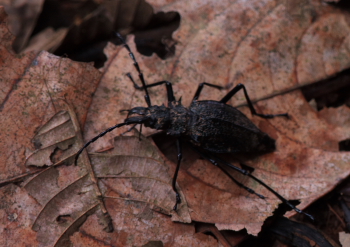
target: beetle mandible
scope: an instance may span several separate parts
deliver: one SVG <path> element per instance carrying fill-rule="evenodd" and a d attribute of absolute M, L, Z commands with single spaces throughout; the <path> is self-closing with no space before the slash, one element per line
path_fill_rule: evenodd
<path fill-rule="evenodd" d="M 270 137 L 258 128 L 242 113 L 234 107 L 225 104 L 242 88 L 250 110 L 252 114 L 264 118 L 272 118 L 278 116 L 288 117 L 288 113 L 280 114 L 261 114 L 257 113 L 249 97 L 246 89 L 243 84 L 238 84 L 232 89 L 219 101 L 206 100 L 204 101 L 197 101 L 204 86 L 212 87 L 218 89 L 223 89 L 223 87 L 205 82 L 199 84 L 198 88 L 193 98 L 191 105 L 187 108 L 182 105 L 180 100 L 175 100 L 171 82 L 167 81 L 162 81 L 146 85 L 143 74 L 131 49 L 120 34 L 116 32 L 116 35 L 128 52 L 138 73 L 142 86 L 138 86 L 129 72 L 127 75 L 136 89 L 144 90 L 147 107 L 135 107 L 129 110 L 127 118 L 123 122 L 107 129 L 86 143 L 77 153 L 75 157 L 75 165 L 79 156 L 85 148 L 98 139 L 114 129 L 127 125 L 135 125 L 140 124 L 155 129 L 164 131 L 168 134 L 177 138 L 176 142 L 178 151 L 177 160 L 177 164 L 172 182 L 172 187 L 176 195 L 176 201 L 173 209 L 176 210 L 181 199 L 176 187 L 176 181 L 182 158 L 182 152 L 181 143 L 184 141 L 188 142 L 194 150 L 198 152 L 201 156 L 220 168 L 224 173 L 230 177 L 232 181 L 245 190 L 264 199 L 264 196 L 245 186 L 234 178 L 224 169 L 220 165 L 225 165 L 251 178 L 256 181 L 267 189 L 283 202 L 298 213 L 302 213 L 312 219 L 312 216 L 297 208 L 286 199 L 247 170 L 235 166 L 215 156 L 214 153 L 227 153 L 248 152 L 271 151 L 275 151 L 275 140 Z M 166 86 L 168 105 L 167 107 L 163 105 L 159 106 L 151 104 L 151 100 L 147 89 L 164 84 Z"/>

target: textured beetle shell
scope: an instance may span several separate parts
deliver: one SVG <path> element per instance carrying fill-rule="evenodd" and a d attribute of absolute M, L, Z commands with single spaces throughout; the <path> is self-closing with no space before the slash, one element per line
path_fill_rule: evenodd
<path fill-rule="evenodd" d="M 269 152 L 275 150 L 275 140 L 270 137 L 265 133 L 259 130 L 245 115 L 235 108 L 229 105 L 215 101 L 193 101 L 189 109 L 190 111 L 190 119 L 187 126 L 187 131 L 186 135 L 190 142 L 197 146 L 209 151 L 217 153 L 253 152 L 261 151 L 264 152 Z"/>
<path fill-rule="evenodd" d="M 170 107 L 170 125 L 167 130 L 166 129 L 168 135 L 177 136 L 181 136 L 186 135 L 187 131 L 189 127 L 188 125 L 190 117 L 191 112 L 186 107 L 182 106 L 180 102 L 173 102 L 171 106 Z"/>

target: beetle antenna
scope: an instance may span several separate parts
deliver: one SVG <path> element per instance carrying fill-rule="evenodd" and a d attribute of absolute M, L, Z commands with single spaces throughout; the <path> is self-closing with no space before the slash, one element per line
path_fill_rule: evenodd
<path fill-rule="evenodd" d="M 145 99 L 148 106 L 149 107 L 151 106 L 151 102 L 150 98 L 144 78 L 143 74 L 133 53 L 128 45 L 125 41 L 123 37 L 117 32 L 115 33 L 117 37 L 122 43 L 124 47 L 128 50 L 130 58 L 133 60 L 134 67 L 135 67 L 138 73 L 139 78 L 142 84 L 142 87 L 145 91 Z M 127 74 L 127 75 L 133 83 L 135 87 L 136 88 L 140 89 L 132 78 L 130 73 Z"/>
<path fill-rule="evenodd" d="M 92 143 L 96 141 L 96 140 L 100 138 L 109 132 L 115 129 L 128 124 L 129 123 L 121 123 L 116 125 L 112 127 L 111 127 L 104 131 L 99 134 L 86 143 L 85 144 L 77 153 L 75 157 L 74 164 L 77 165 L 77 161 L 80 155 L 83 151 L 86 148 Z"/>
<path fill-rule="evenodd" d="M 77 162 L 80 155 L 89 145 L 105 135 L 109 132 L 113 131 L 115 129 L 126 125 L 135 124 L 133 127 L 137 126 L 135 125 L 137 124 L 141 124 L 142 127 L 142 123 L 148 118 L 143 118 L 136 117 L 132 118 L 128 118 L 124 120 L 126 121 L 123 123 L 118 124 L 107 129 L 96 136 L 86 143 L 85 144 L 77 153 L 75 157 L 74 164 L 77 165 Z"/>

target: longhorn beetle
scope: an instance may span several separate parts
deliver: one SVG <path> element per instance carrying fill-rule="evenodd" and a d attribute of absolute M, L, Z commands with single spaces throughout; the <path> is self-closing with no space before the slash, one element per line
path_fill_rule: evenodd
<path fill-rule="evenodd" d="M 133 53 L 128 45 L 120 34 L 116 32 L 116 35 L 128 52 L 138 73 L 142 86 L 138 86 L 129 72 L 127 75 L 136 89 L 144 90 L 147 107 L 135 107 L 129 110 L 127 118 L 123 122 L 107 129 L 86 143 L 77 153 L 75 157 L 75 164 L 77 164 L 78 157 L 86 147 L 109 132 L 117 128 L 127 125 L 133 125 L 132 128 L 139 124 L 158 130 L 164 130 L 167 134 L 177 138 L 176 142 L 178 151 L 177 160 L 177 164 L 172 182 L 172 187 L 176 195 L 176 201 L 173 209 L 177 211 L 177 205 L 182 201 L 175 185 L 182 158 L 182 152 L 181 143 L 184 141 L 188 142 L 194 150 L 198 152 L 201 156 L 220 168 L 236 184 L 250 193 L 254 194 L 263 199 L 266 197 L 245 186 L 230 175 L 221 165 L 225 165 L 253 179 L 267 189 L 283 202 L 298 213 L 302 213 L 312 219 L 314 217 L 297 208 L 286 199 L 262 181 L 254 176 L 247 170 L 235 166 L 217 157 L 214 153 L 226 153 L 272 151 L 275 149 L 275 140 L 270 137 L 255 126 L 245 115 L 235 108 L 226 104 L 239 90 L 243 89 L 251 113 L 262 118 L 272 118 L 278 116 L 288 117 L 288 114 L 260 114 L 256 112 L 246 90 L 244 84 L 239 84 L 232 89 L 219 101 L 206 100 L 204 101 L 197 101 L 204 86 L 212 87 L 218 89 L 223 89 L 223 87 L 204 82 L 199 85 L 192 101 L 191 105 L 187 108 L 182 105 L 180 100 L 175 100 L 171 82 L 167 81 L 160 81 L 152 84 L 146 85 L 144 77 Z M 159 106 L 151 104 L 151 100 L 147 89 L 153 87 L 164 84 L 166 85 L 168 105 L 167 107 L 163 105 Z"/>

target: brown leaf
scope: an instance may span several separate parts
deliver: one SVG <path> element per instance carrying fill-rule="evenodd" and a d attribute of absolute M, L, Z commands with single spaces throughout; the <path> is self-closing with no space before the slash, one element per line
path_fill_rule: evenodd
<path fill-rule="evenodd" d="M 146 203 L 150 208 L 172 216 L 172 220 L 190 223 L 191 221 L 184 195 L 180 192 L 184 198 L 178 208 L 177 212 L 172 211 L 175 204 L 175 194 L 172 188 L 172 177 L 173 171 L 169 172 L 169 166 L 159 153 L 158 148 L 148 140 L 143 138 L 141 141 L 136 137 L 119 137 L 115 139 L 114 149 L 108 155 L 104 154 L 95 154 L 91 156 L 91 161 L 97 177 L 102 178 L 105 186 L 110 190 L 120 195 L 119 199 L 132 201 L 134 200 Z"/>
<path fill-rule="evenodd" d="M 1 207 L 0 211 L 1 223 L 1 231 L 0 246 L 28 246 L 28 244 L 34 246 L 38 246 L 37 237 L 37 233 L 31 229 L 31 225 L 34 219 L 34 215 L 39 212 L 40 206 L 33 198 L 28 195 L 25 189 L 19 187 L 13 184 L 8 185 L 8 186 L 0 188 Z"/>
<path fill-rule="evenodd" d="M 81 161 L 79 166 L 63 166 L 73 164 L 73 158 L 83 143 L 80 129 L 75 115 L 71 107 L 68 106 L 68 112 L 63 111 L 58 113 L 47 122 L 38 132 L 34 139 L 35 144 L 38 148 L 27 160 L 26 165 L 44 166 L 42 165 L 50 166 L 35 176 L 26 180 L 24 187 L 28 192 L 42 207 L 36 217 L 32 225 L 33 230 L 38 232 L 38 241 L 45 246 L 62 246 L 65 242 L 69 241 L 69 236 L 75 232 L 91 213 L 95 213 L 97 208 L 102 209 L 96 213 L 101 217 L 100 224 L 105 225 L 106 230 L 111 231 L 112 230 L 110 218 L 102 200 L 101 192 L 97 184 L 95 174 L 85 154 L 82 155 L 83 165 Z"/>
<path fill-rule="evenodd" d="M 171 184 L 171 179 L 166 162 L 159 153 L 158 149 L 144 137 L 141 142 L 138 137 L 118 137 L 115 141 L 115 149 L 105 154 L 90 154 L 92 169 L 88 169 L 89 160 L 79 158 L 79 166 L 61 166 L 71 163 L 72 152 L 77 151 L 76 143 L 69 147 L 67 153 L 62 147 L 68 139 L 72 139 L 73 137 L 66 138 L 62 133 L 74 133 L 71 129 L 74 124 L 74 116 L 61 111 L 42 127 L 35 138 L 40 147 L 27 161 L 32 160 L 40 164 L 41 159 L 34 159 L 37 157 L 47 156 L 47 146 L 53 146 L 51 142 L 64 151 L 58 155 L 58 161 L 50 167 L 26 181 L 24 187 L 33 198 L 42 206 L 33 223 L 33 229 L 39 233 L 37 238 L 41 245 L 48 246 L 60 246 L 69 241 L 69 236 L 78 231 L 80 227 L 92 213 L 98 217 L 98 223 L 88 219 L 88 229 L 82 228 L 81 233 L 89 230 L 90 224 L 94 224 L 93 229 L 99 231 L 92 233 L 100 235 L 99 228 L 102 224 L 106 226 L 108 222 L 103 223 L 102 219 L 110 212 L 117 230 L 108 236 L 123 246 L 129 245 L 129 237 L 133 239 L 132 244 L 140 245 L 149 239 L 149 232 L 159 231 L 159 224 L 164 225 L 162 237 L 156 238 L 166 243 L 170 241 L 164 237 L 173 233 L 169 219 L 163 214 L 171 214 L 173 220 L 191 223 L 185 198 L 180 205 L 176 214 L 172 209 L 175 201 L 175 197 Z M 175 240 L 179 243 L 196 243 L 200 242 L 207 246 L 216 242 L 213 238 L 199 234 L 194 234 L 192 226 L 186 226 L 186 235 L 181 232 L 181 237 L 187 235 L 186 240 Z M 130 231 L 130 223 L 140 218 L 144 224 L 140 229 Z M 128 232 L 128 239 L 117 239 L 124 232 Z M 103 202 L 97 200 L 103 196 L 107 209 Z M 80 245 L 87 240 L 78 238 Z M 120 221 L 128 222 L 128 224 L 121 226 Z M 81 143 L 80 136 L 73 138 Z M 123 215 L 115 215 L 115 211 Z M 93 183 L 99 178 L 98 184 Z M 136 207 L 130 212 L 130 207 Z M 184 228 L 179 225 L 175 228 Z M 182 198 L 185 196 L 180 191 Z M 98 206 L 103 210 L 97 210 Z M 73 237 L 72 242 L 77 238 Z M 143 234 L 139 234 L 142 229 Z"/>
<path fill-rule="evenodd" d="M 340 232 L 339 235 L 340 241 L 343 247 L 344 246 L 348 246 L 346 245 L 350 244 L 350 239 L 349 234 L 344 232 Z"/>
<path fill-rule="evenodd" d="M 63 112 L 60 118 L 51 117 L 65 109 L 64 97 L 68 102 L 74 100 L 78 117 L 81 122 L 85 119 L 86 109 L 90 103 L 91 95 L 95 90 L 100 74 L 91 64 L 80 63 L 54 56 L 46 52 L 42 52 L 35 56 L 31 54 L 14 55 L 11 46 L 13 39 L 6 26 L 6 15 L 2 7 L 0 10 L 2 21 L 0 25 L 2 46 L 1 55 L 3 59 L 1 64 L 3 81 L 5 82 L 1 101 L 0 136 L 1 140 L 0 149 L 1 160 L 0 165 L 2 172 L 0 176 L 1 192 L 4 203 L 2 207 L 2 216 L 10 215 L 7 219 L 1 222 L 1 229 L 12 229 L 8 233 L 7 242 L 4 246 L 20 239 L 25 239 L 29 242 L 17 242 L 17 246 L 28 244 L 38 245 L 36 241 L 44 245 L 51 245 L 54 241 L 67 239 L 68 231 L 76 228 L 82 217 L 86 217 L 91 209 L 96 208 L 96 192 L 91 198 L 91 182 L 84 182 L 84 175 L 79 174 L 79 169 L 75 167 L 56 168 L 53 161 L 61 150 L 65 161 L 78 150 L 70 153 L 70 146 L 75 144 L 76 148 L 83 143 L 76 142 L 72 136 L 71 128 L 65 124 L 67 120 Z M 73 215 L 67 208 L 74 209 L 79 200 L 84 202 L 83 198 L 90 200 L 79 209 L 85 213 Z M 22 188 L 13 187 L 12 182 L 20 182 L 26 179 L 27 192 Z M 31 155 L 35 147 L 44 149 L 44 153 L 36 152 Z M 14 218 L 16 207 L 23 216 Z M 6 198 L 7 192 L 12 190 L 11 200 Z M 51 119 L 50 123 L 39 129 L 42 124 Z M 33 223 L 36 230 L 40 230 L 37 234 L 31 229 Z M 83 197 L 79 189 L 86 189 Z M 23 210 L 16 206 L 17 204 L 23 204 Z M 39 167 L 51 166 L 44 170 Z M 82 198 L 77 201 L 74 195 Z M 13 220 L 20 226 L 15 227 Z M 62 221 L 66 227 L 62 230 Z M 40 137 L 33 138 L 37 133 Z M 82 185 L 77 187 L 79 180 Z M 64 179 L 58 175 L 63 174 Z M 25 202 L 21 203 L 22 197 Z"/>
<path fill-rule="evenodd" d="M 143 203 L 131 202 L 120 200 L 108 200 L 107 205 L 111 213 L 111 216 L 118 224 L 116 231 L 110 234 L 104 232 L 98 223 L 98 218 L 94 215 L 88 218 L 84 225 L 80 229 L 80 231 L 74 234 L 71 238 L 74 246 L 94 246 L 103 244 L 107 245 L 122 246 L 148 246 L 147 243 L 155 242 L 162 245 L 154 245 L 158 246 L 217 246 L 217 240 L 210 236 L 200 233 L 195 233 L 193 224 L 174 224 L 167 216 L 153 211 Z"/>
<path fill-rule="evenodd" d="M 32 139 L 39 127 L 47 121 L 56 113 L 64 108 L 64 102 L 60 99 L 64 98 L 68 101 L 74 100 L 77 113 L 80 121 L 85 120 L 86 109 L 90 102 L 90 96 L 94 91 L 100 75 L 98 71 L 89 64 L 73 62 L 68 59 L 60 58 L 46 52 L 42 52 L 35 56 L 32 53 L 15 56 L 10 48 L 14 37 L 7 30 L 5 19 L 1 22 L 2 48 L 1 52 L 3 59 L 2 65 L 3 71 L 2 75 L 5 85 L 2 97 L 0 128 L 0 135 L 1 139 L 0 148 L 0 154 L 2 158 L 0 161 L 0 167 L 2 171 L 0 175 L 0 181 L 5 182 L 11 179 L 22 176 L 34 170 L 25 166 L 26 155 L 36 148 L 32 145 Z M 3 8 L 1 8 L 2 17 L 5 18 L 5 14 Z"/>
<path fill-rule="evenodd" d="M 44 2 L 43 0 L 33 0 L 31 1 L 23 1 L 19 2 L 13 1 L 3 1 L 1 3 L 4 7 L 9 16 L 8 24 L 11 31 L 13 33 L 17 36 L 16 40 L 14 42 L 14 49 L 18 52 L 22 50 L 25 46 L 36 24 L 36 22 L 42 9 Z"/>
<path fill-rule="evenodd" d="M 29 54 L 15 57 L 11 50 L 12 37 L 5 27 L 3 9 L 0 9 L 1 23 L 2 60 L 3 76 L 7 86 L 3 89 L 0 128 L 0 155 L 4 158 L 0 161 L 2 192 L 10 187 L 14 191 L 13 198 L 1 212 L 8 217 L 2 223 L 5 229 L 15 217 L 10 208 L 22 198 L 27 198 L 26 203 L 31 205 L 24 218 L 18 217 L 21 228 L 13 228 L 12 236 L 19 236 L 23 230 L 28 236 L 44 245 L 61 245 L 75 232 L 71 239 L 75 245 L 97 244 L 144 245 L 151 239 L 161 240 L 165 245 L 203 246 L 217 243 L 212 237 L 194 233 L 193 225 L 175 224 L 158 211 L 169 214 L 174 196 L 169 184 L 175 165 L 164 158 L 153 145 L 144 140 L 140 143 L 129 144 L 125 141 L 116 143 L 113 152 L 90 156 L 99 162 L 94 166 L 100 177 L 97 184 L 87 163 L 87 155 L 83 153 L 79 166 L 64 166 L 61 161 L 72 162 L 72 156 L 82 141 L 69 133 L 72 129 L 53 115 L 67 109 L 61 98 L 73 103 L 80 122 L 84 122 L 92 94 L 98 84 L 86 121 L 84 139 L 88 140 L 107 128 L 123 121 L 126 116 L 120 110 L 145 105 L 143 92 L 136 91 L 124 73 L 129 72 L 138 78 L 126 49 L 109 44 L 105 49 L 108 60 L 101 74 L 88 64 L 77 63 L 42 52 L 36 56 Z M 348 164 L 350 159 L 348 152 L 338 152 L 337 143 L 349 137 L 348 109 L 344 107 L 316 113 L 296 88 L 330 76 L 349 67 L 348 13 L 317 2 L 299 1 L 291 3 L 283 1 L 214 1 L 154 1 L 155 11 L 178 11 L 181 16 L 181 26 L 174 36 L 178 43 L 175 56 L 164 61 L 155 56 L 143 57 L 137 54 L 131 38 L 128 42 L 138 59 L 148 83 L 164 80 L 173 82 L 176 99 L 182 96 L 183 105 L 188 106 L 199 83 L 205 81 L 230 88 L 239 83 L 245 83 L 252 100 L 260 100 L 255 106 L 260 113 L 289 113 L 292 119 L 277 118 L 267 121 L 252 116 L 252 121 L 276 140 L 278 151 L 249 160 L 248 165 L 255 168 L 254 174 L 288 199 L 299 199 L 303 208 L 330 190 L 349 174 Z M 213 223 L 220 229 L 245 229 L 254 234 L 258 233 L 263 222 L 274 210 L 279 201 L 259 185 L 239 174 L 234 176 L 245 185 L 268 197 L 267 201 L 261 200 L 234 185 L 220 170 L 205 161 L 188 157 L 179 173 L 178 184 L 182 192 L 184 212 L 179 212 L 179 220 L 188 220 L 188 213 L 192 220 Z M 112 139 L 128 128 L 122 128 L 98 140 L 89 150 L 105 150 L 112 147 Z M 158 105 L 167 101 L 164 86 L 150 89 L 152 103 Z M 200 99 L 219 100 L 227 91 L 204 89 Z M 107 212 L 111 215 L 116 233 L 107 233 L 101 230 L 107 225 L 101 224 L 102 215 Z M 23 179 L 32 173 L 24 185 L 28 192 L 9 183 Z M 233 98 L 234 105 L 246 103 L 241 91 Z M 41 127 L 50 120 L 57 124 L 45 131 Z M 106 194 L 104 211 L 99 195 L 99 189 Z M 43 146 L 39 153 L 32 144 L 33 138 Z M 27 229 L 29 216 L 37 233 Z M 239 108 L 250 117 L 248 108 Z M 154 133 L 154 130 L 144 130 L 144 134 Z M 158 195 L 162 200 L 156 201 Z"/>
<path fill-rule="evenodd" d="M 23 52 L 30 52 L 28 51 L 38 52 L 42 50 L 45 50 L 50 52 L 54 52 L 57 49 L 58 45 L 59 47 L 66 36 L 66 35 L 68 31 L 68 28 L 61 28 L 56 31 L 52 28 L 46 28 L 46 29 L 37 34 L 33 37 L 31 39 L 28 45 L 24 50 Z"/>

